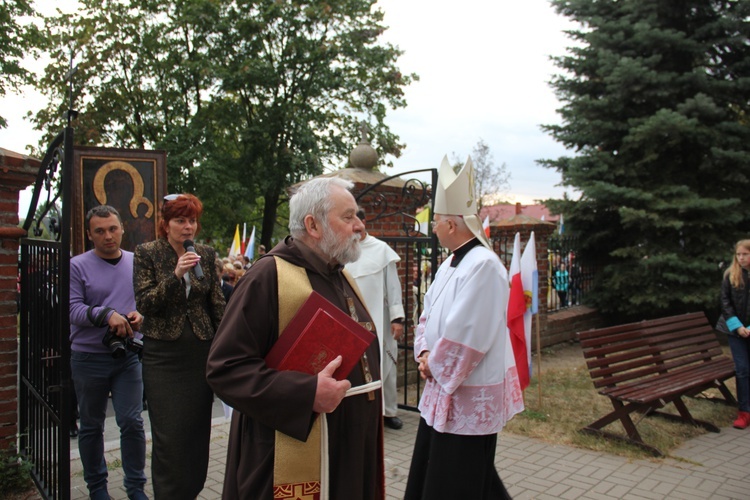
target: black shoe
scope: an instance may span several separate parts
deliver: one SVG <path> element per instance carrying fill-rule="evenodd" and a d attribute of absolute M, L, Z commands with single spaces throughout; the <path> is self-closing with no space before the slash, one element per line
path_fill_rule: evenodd
<path fill-rule="evenodd" d="M 403 422 L 397 417 L 384 417 L 384 422 L 385 426 L 395 430 L 400 430 L 403 426 Z"/>
<path fill-rule="evenodd" d="M 69 434 L 70 438 L 77 438 L 79 434 L 79 432 L 78 427 L 76 423 L 73 423 L 69 430 Z"/>
<path fill-rule="evenodd" d="M 90 500 L 111 500 L 111 497 L 109 496 L 106 488 L 105 488 L 90 492 L 89 496 Z"/>

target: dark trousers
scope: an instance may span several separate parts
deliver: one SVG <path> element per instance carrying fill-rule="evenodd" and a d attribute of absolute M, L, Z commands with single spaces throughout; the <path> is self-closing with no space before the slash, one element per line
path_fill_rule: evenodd
<path fill-rule="evenodd" d="M 436 432 L 424 420 L 420 419 L 404 500 L 467 500 L 484 500 L 511 499 L 494 466 L 497 435 L 469 436 Z"/>
<path fill-rule="evenodd" d="M 78 444 L 86 482 L 92 497 L 107 491 L 107 467 L 104 457 L 104 430 L 108 398 L 111 392 L 116 422 L 120 429 L 121 456 L 124 475 L 124 485 L 130 497 L 142 491 L 146 482 L 145 472 L 146 444 L 143 419 L 141 415 L 143 386 L 140 363 L 136 354 L 128 352 L 124 357 L 115 359 L 109 354 L 86 353 L 73 351 L 71 355 L 71 370 L 80 412 L 80 429 Z"/>
<path fill-rule="evenodd" d="M 187 325 L 180 338 L 174 341 L 162 341 L 144 337 L 143 364 L 143 376 L 147 399 L 152 436 L 152 461 L 151 476 L 155 500 L 187 500 L 196 498 L 202 491 L 207 474 L 209 455 L 213 394 L 206 381 L 205 368 L 211 342 L 199 340 Z"/>
<path fill-rule="evenodd" d="M 739 411 L 750 412 L 750 340 L 734 335 L 728 335 L 728 342 L 734 362 L 736 373 L 736 389 Z"/>

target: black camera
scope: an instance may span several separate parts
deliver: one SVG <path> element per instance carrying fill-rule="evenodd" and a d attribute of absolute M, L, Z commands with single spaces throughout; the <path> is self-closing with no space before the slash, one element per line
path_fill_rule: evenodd
<path fill-rule="evenodd" d="M 135 353 L 140 357 L 142 355 L 143 343 L 141 340 L 128 337 L 123 338 L 116 335 L 114 331 L 108 329 L 102 340 L 103 344 L 108 347 L 113 358 L 118 358 L 123 357 L 126 353 L 128 351 Z"/>

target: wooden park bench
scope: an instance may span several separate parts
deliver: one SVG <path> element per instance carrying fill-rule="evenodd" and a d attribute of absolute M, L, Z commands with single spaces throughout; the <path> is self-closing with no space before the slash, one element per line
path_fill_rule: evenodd
<path fill-rule="evenodd" d="M 724 382 L 736 375 L 732 359 L 724 355 L 714 330 L 703 313 L 692 313 L 580 332 L 578 335 L 590 375 L 599 394 L 609 397 L 614 409 L 608 414 L 583 428 L 583 432 L 626 441 L 652 452 L 656 456 L 664 456 L 659 449 L 644 443 L 630 414 L 653 415 L 701 426 L 712 432 L 719 432 L 719 428 L 711 423 L 694 419 L 681 398 L 695 396 L 711 388 L 717 388 L 724 398 L 711 398 L 735 406 L 736 400 Z M 604 427 L 618 420 L 623 424 L 628 437 L 604 431 Z M 670 403 L 675 406 L 680 415 L 656 411 Z"/>

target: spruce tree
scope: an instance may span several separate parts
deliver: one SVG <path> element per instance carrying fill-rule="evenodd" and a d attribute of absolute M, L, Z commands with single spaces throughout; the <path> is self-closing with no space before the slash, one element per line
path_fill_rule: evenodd
<path fill-rule="evenodd" d="M 599 269 L 590 302 L 604 312 L 637 319 L 674 313 L 717 308 L 722 263 L 731 262 L 735 240 L 750 237 L 750 129 L 747 115 L 750 98 L 750 0 L 725 1 L 695 0 L 552 0 L 557 12 L 579 23 L 580 28 L 568 33 L 573 42 L 566 55 L 554 60 L 564 72 L 554 77 L 551 83 L 563 105 L 559 111 L 563 123 L 543 128 L 575 154 L 540 162 L 561 172 L 563 184 L 577 190 L 577 196 L 549 204 L 565 215 L 566 231 L 571 229 L 582 238 L 582 257 L 595 261 Z"/>

